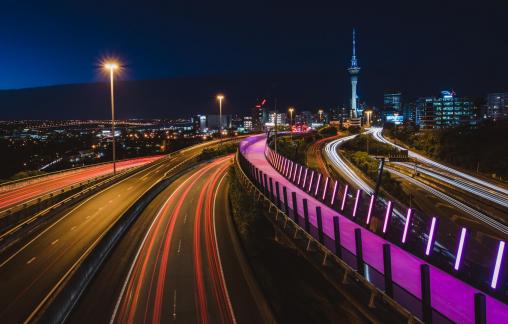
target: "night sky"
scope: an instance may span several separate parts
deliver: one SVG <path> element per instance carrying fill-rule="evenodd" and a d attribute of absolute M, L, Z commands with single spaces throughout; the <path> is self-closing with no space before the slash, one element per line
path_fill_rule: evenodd
<path fill-rule="evenodd" d="M 478 1 L 474 4 L 458 1 L 374 1 L 370 2 L 352 1 L 287 1 L 238 1 L 232 2 L 187 0 L 183 1 L 72 1 L 2 1 L 0 9 L 0 89 L 8 89 L 103 81 L 97 65 L 101 58 L 112 55 L 119 57 L 128 66 L 122 78 L 134 80 L 189 76 L 219 76 L 290 72 L 329 73 L 334 70 L 347 81 L 346 67 L 350 59 L 351 28 L 357 29 L 359 63 L 362 68 L 359 80 L 359 94 L 368 101 L 378 101 L 384 89 L 399 89 L 411 96 L 436 95 L 441 89 L 455 89 L 460 95 L 481 96 L 488 92 L 508 91 L 508 41 L 507 37 L 508 1 Z M 345 97 L 350 89 L 344 89 Z"/>

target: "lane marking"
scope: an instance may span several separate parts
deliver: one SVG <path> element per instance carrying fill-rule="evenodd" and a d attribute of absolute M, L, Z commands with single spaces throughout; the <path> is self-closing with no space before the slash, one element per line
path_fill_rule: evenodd
<path fill-rule="evenodd" d="M 187 218 L 187 212 L 184 216 L 184 218 L 183 223 L 186 224 Z"/>
<path fill-rule="evenodd" d="M 55 245 L 59 240 L 60 239 L 58 239 L 54 240 L 51 244 L 51 245 Z"/>
<path fill-rule="evenodd" d="M 29 260 L 28 260 L 26 264 L 29 264 L 33 262 L 36 258 L 37 257 L 33 257 Z"/>
<path fill-rule="evenodd" d="M 231 317 L 236 324 L 236 317 L 233 308 L 228 289 L 223 270 L 222 265 L 221 257 L 218 246 L 219 244 L 217 239 L 216 226 L 216 216 L 215 218 L 216 212 L 216 204 L 217 194 L 220 187 L 224 179 L 228 175 L 225 171 L 217 186 L 217 189 L 214 194 L 213 208 L 212 211 L 213 225 L 215 241 L 216 252 L 218 256 L 220 269 L 222 280 L 224 284 L 227 302 Z"/>
<path fill-rule="evenodd" d="M 173 319 L 176 319 L 176 308 L 177 292 L 175 288 L 174 292 L 173 305 L 173 315 L 172 313 Z"/>
<path fill-rule="evenodd" d="M 178 245 L 177 253 L 180 254 L 181 250 L 181 240 L 180 238 Z"/>
<path fill-rule="evenodd" d="M 131 186 L 127 188 L 127 191 L 131 190 L 133 187 L 134 186 Z"/>
<path fill-rule="evenodd" d="M 77 227 L 78 226 L 73 226 L 70 230 L 72 231 L 76 229 Z"/>

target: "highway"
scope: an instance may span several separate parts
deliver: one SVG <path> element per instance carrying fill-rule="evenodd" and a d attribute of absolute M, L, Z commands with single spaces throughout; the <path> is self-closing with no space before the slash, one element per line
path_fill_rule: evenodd
<path fill-rule="evenodd" d="M 186 163 L 191 158 L 200 153 L 203 148 L 211 143 L 207 143 L 186 149 L 168 159 L 158 161 L 153 165 L 143 169 L 125 179 L 90 197 L 71 208 L 62 212 L 42 229 L 31 234 L 0 254 L 0 283 L 2 290 L 0 297 L 0 321 L 5 323 L 20 322 L 31 320 L 49 299 L 76 266 L 80 262 L 121 215 L 145 192 L 175 167 Z"/>
<path fill-rule="evenodd" d="M 226 170 L 231 165 L 232 157 L 228 156 L 200 166 L 179 177 L 148 206 L 112 254 L 85 294 L 70 319 L 71 322 L 114 322 L 118 323 L 149 322 L 180 322 L 185 323 L 200 322 L 204 323 L 211 322 L 233 323 L 237 322 L 256 323 L 264 322 L 247 282 L 243 275 L 241 259 L 235 246 L 234 231 L 231 225 L 231 217 L 227 195 L 229 188 Z"/>
<path fill-rule="evenodd" d="M 108 174 L 113 172 L 113 167 L 112 163 L 108 163 L 98 165 L 75 169 L 38 178 L 17 183 L 15 186 L 9 185 L 0 186 L 0 211 L 34 198 L 86 180 Z M 117 171 L 121 171 L 128 168 L 139 166 L 152 162 L 163 156 L 154 156 L 152 157 L 145 157 L 126 160 L 117 162 Z"/>
<path fill-rule="evenodd" d="M 389 167 L 385 167 L 385 170 L 418 187 L 430 193 L 468 215 L 480 221 L 484 224 L 492 228 L 505 235 L 508 235 L 508 227 L 500 222 L 485 214 L 459 201 L 453 197 L 439 190 L 437 190 L 426 184 Z M 353 139 L 356 135 L 352 135 L 332 141 L 325 146 L 325 152 L 327 159 L 329 159 L 338 171 L 345 177 L 347 182 L 371 195 L 374 191 L 370 185 L 369 185 L 357 175 L 353 169 L 341 158 L 338 152 L 340 145 L 346 141 Z M 379 128 L 371 128 L 370 130 L 363 134 L 379 134 Z M 408 167 L 413 168 L 413 165 L 407 164 Z"/>
<path fill-rule="evenodd" d="M 418 171 L 426 174 L 443 182 L 462 190 L 483 198 L 489 201 L 504 207 L 508 207 L 508 189 L 499 186 L 444 165 L 432 160 L 412 151 L 408 150 L 409 157 L 413 158 L 427 167 L 417 167 Z M 373 128 L 372 134 L 375 139 L 381 142 L 403 150 L 404 148 L 385 139 L 382 134 L 382 128 Z M 412 169 L 415 165 L 408 163 L 400 163 L 400 164 Z"/>

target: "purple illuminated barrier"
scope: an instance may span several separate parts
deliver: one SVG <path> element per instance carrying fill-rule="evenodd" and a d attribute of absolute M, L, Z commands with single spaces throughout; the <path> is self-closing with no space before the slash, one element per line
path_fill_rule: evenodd
<path fill-rule="evenodd" d="M 437 310 L 451 319 L 458 322 L 472 322 L 474 317 L 473 310 L 473 298 L 478 291 L 472 287 L 449 274 L 431 265 L 430 270 L 432 298 L 432 306 Z M 419 273 L 420 265 L 426 263 L 417 257 L 397 246 L 392 246 L 393 268 L 393 281 L 420 299 L 419 283 Z M 362 229 L 364 231 L 365 257 L 367 263 L 382 273 L 382 265 L 380 266 L 378 250 L 373 248 L 386 241 L 372 232 Z M 489 323 L 508 323 L 508 306 L 487 295 L 485 304 L 487 305 L 487 316 Z M 297 186 L 302 181 L 302 192 L 296 189 L 298 197 L 308 199 L 308 208 L 310 212 L 322 203 L 318 201 L 321 197 L 314 198 L 304 192 L 311 192 L 315 172 L 311 170 L 310 184 L 307 189 L 308 171 L 307 167 L 302 173 L 303 179 L 298 176 Z M 262 166 L 270 172 L 269 164 L 259 158 L 257 147 L 264 143 L 263 137 L 255 136 L 246 140 L 258 143 L 252 143 L 244 150 L 246 158 L 250 159 L 258 166 Z M 502 269 L 505 241 L 498 242 L 494 267 L 491 277 L 490 285 L 493 290 L 499 287 L 499 281 Z M 341 215 L 341 223 L 345 222 L 340 229 L 344 248 L 354 253 L 354 247 L 348 239 L 352 236 L 347 228 L 353 226 L 359 226 Z M 462 227 L 457 248 L 454 269 L 459 272 L 463 258 L 467 237 L 467 229 Z M 436 218 L 432 218 L 424 248 L 425 255 L 431 255 L 438 224 Z M 337 212 L 327 207 L 323 207 L 322 217 L 324 234 L 333 238 L 333 226 L 330 226 L 330 221 Z M 411 232 L 413 211 L 409 208 L 403 221 L 402 244 L 406 243 Z M 343 197 L 339 199 L 340 211 L 344 210 L 349 188 L 346 184 L 342 193 L 338 192 L 338 184 L 335 183 L 330 206 L 333 206 L 338 195 Z M 393 211 L 393 203 L 389 201 L 383 213 L 382 234 L 387 234 Z M 276 174 L 271 175 L 280 182 L 292 189 L 293 178 L 281 177 L 279 172 L 278 179 Z M 373 216 L 372 212 L 375 204 L 370 196 L 369 207 L 366 223 L 370 222 Z M 355 206 L 352 214 L 356 214 L 361 192 L 357 191 L 355 197 Z M 317 226 L 316 216 L 311 214 L 309 219 L 313 226 Z M 297 207 L 301 216 L 301 207 Z"/>

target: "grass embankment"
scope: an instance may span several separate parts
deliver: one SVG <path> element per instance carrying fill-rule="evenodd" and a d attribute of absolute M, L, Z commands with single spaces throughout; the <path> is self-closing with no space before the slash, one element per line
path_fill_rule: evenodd
<path fill-rule="evenodd" d="M 312 144 L 319 140 L 329 137 L 337 135 L 337 129 L 332 126 L 327 126 L 319 129 L 317 131 L 303 134 L 293 134 L 293 136 L 287 135 L 278 137 L 277 142 L 277 149 L 280 154 L 302 165 L 307 165 L 307 152 Z M 274 149 L 273 142 L 270 147 Z"/>
<path fill-rule="evenodd" d="M 203 149 L 201 153 L 199 154 L 198 159 L 200 161 L 209 160 L 213 158 L 233 153 L 235 153 L 238 147 L 238 143 L 227 143 L 225 144 L 221 144 L 211 148 L 207 148 Z"/>
<path fill-rule="evenodd" d="M 360 318 L 348 302 L 344 300 L 306 260 L 300 256 L 296 249 L 274 240 L 274 232 L 271 224 L 265 217 L 266 210 L 246 191 L 237 178 L 235 169 L 231 167 L 230 172 L 231 185 L 229 194 L 234 221 L 247 257 L 260 287 L 271 306 L 277 320 L 281 323 L 343 323 L 361 322 Z"/>
<path fill-rule="evenodd" d="M 389 145 L 375 141 L 370 135 L 359 135 L 351 140 L 344 143 L 342 147 L 345 157 L 373 181 L 377 181 L 378 168 L 379 162 L 368 154 L 386 156 L 392 153 L 396 153 L 398 150 Z M 381 188 L 395 197 L 402 201 L 406 201 L 409 197 L 403 189 L 401 183 L 390 175 L 387 171 L 383 171 L 381 182 Z"/>

